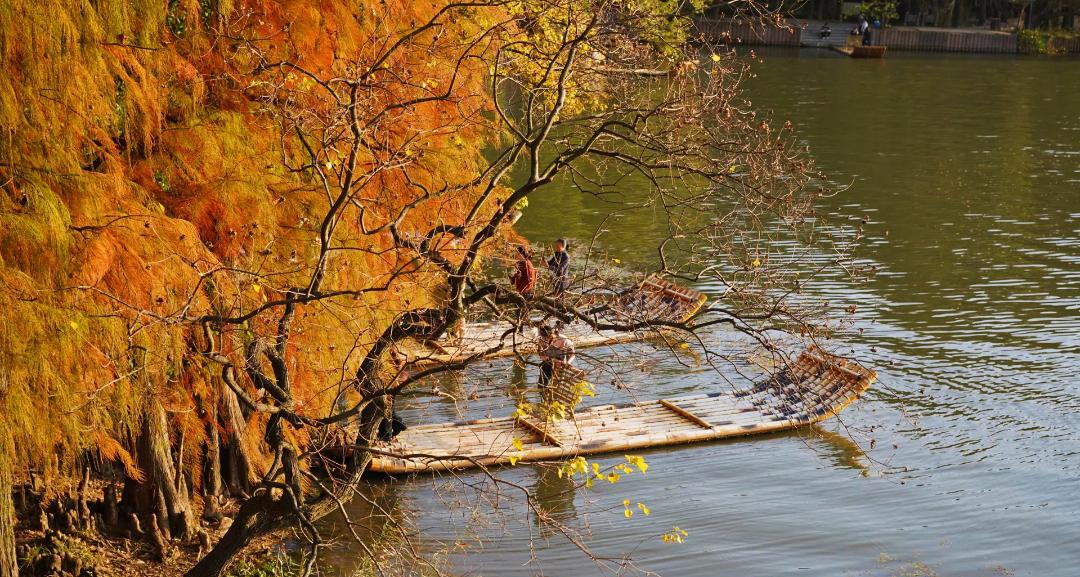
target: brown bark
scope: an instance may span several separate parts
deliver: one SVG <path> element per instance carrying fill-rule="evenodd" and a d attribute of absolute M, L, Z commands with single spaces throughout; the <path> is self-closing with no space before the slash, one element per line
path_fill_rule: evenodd
<path fill-rule="evenodd" d="M 237 555 L 256 538 L 284 528 L 291 522 L 293 516 L 282 500 L 273 497 L 265 491 L 256 494 L 243 502 L 231 526 L 214 547 L 194 566 L 186 572 L 186 577 L 218 577 L 224 574 Z"/>
<path fill-rule="evenodd" d="M 232 495 L 241 497 L 250 494 L 252 486 L 253 472 L 251 459 L 248 452 L 248 446 L 245 440 L 246 429 L 247 425 L 238 399 L 235 393 L 227 387 L 222 387 L 222 393 L 220 417 L 224 432 L 224 439 L 222 439 L 222 463 L 226 486 Z"/>
<path fill-rule="evenodd" d="M 184 577 L 218 577 L 223 576 L 238 554 L 253 541 L 258 538 L 286 528 L 301 521 L 292 504 L 277 490 L 261 489 L 243 502 L 231 526 L 209 553 L 186 573 Z M 352 488 L 362 476 L 370 460 L 370 453 L 360 450 L 367 439 L 374 439 L 387 410 L 388 399 L 378 399 L 361 412 L 359 420 L 362 424 L 358 436 L 358 448 L 350 477 L 339 485 L 342 489 L 335 495 L 322 495 L 309 502 L 306 508 L 306 520 L 313 523 L 336 509 L 339 503 L 348 502 L 353 494 Z"/>
<path fill-rule="evenodd" d="M 202 492 L 204 499 L 202 515 L 204 519 L 215 521 L 221 517 L 219 499 L 222 489 L 220 437 L 218 430 L 218 410 L 213 406 L 210 415 L 210 422 L 207 427 L 207 438 L 203 462 Z"/>
<path fill-rule="evenodd" d="M 14 532 L 16 521 L 14 504 L 12 499 L 13 485 L 14 442 L 6 427 L 6 423 L 0 422 L 0 577 L 17 577 L 19 573 L 15 548 L 15 539 Z"/>
<path fill-rule="evenodd" d="M 89 529 L 92 522 L 87 493 L 90 477 L 90 471 L 89 467 L 85 467 L 77 489 L 76 500 L 76 504 L 79 527 L 85 530 Z"/>
<path fill-rule="evenodd" d="M 167 538 L 157 523 L 158 516 L 153 514 L 150 518 L 150 524 L 148 529 L 149 533 L 149 539 L 157 554 L 160 560 L 164 561 L 169 557 L 169 546 Z"/>
<path fill-rule="evenodd" d="M 103 501 L 104 519 L 104 531 L 111 531 L 116 530 L 119 524 L 119 514 L 116 497 L 116 485 L 110 482 L 104 489 Z"/>
<path fill-rule="evenodd" d="M 142 516 L 158 515 L 162 533 L 166 536 L 187 540 L 193 535 L 196 527 L 192 505 L 186 492 L 176 485 L 177 476 L 173 465 L 165 410 L 157 400 L 151 400 L 144 417 L 137 445 L 139 467 L 146 477 L 141 482 L 130 478 L 125 486 L 125 504 Z"/>

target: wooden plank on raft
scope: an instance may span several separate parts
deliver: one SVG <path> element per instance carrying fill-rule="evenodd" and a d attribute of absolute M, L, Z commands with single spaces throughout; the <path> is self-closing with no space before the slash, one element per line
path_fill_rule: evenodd
<path fill-rule="evenodd" d="M 594 406 L 575 413 L 570 421 L 541 421 L 528 417 L 508 417 L 410 427 L 390 442 L 378 444 L 374 447 L 389 454 L 374 456 L 369 469 L 393 474 L 444 470 L 504 464 L 521 461 L 559 460 L 569 457 L 719 439 L 793 429 L 831 418 L 857 399 L 877 377 L 873 370 L 812 347 L 776 374 L 747 389 L 617 405 Z M 435 458 L 404 458 L 407 454 L 424 454 Z M 328 446 L 327 455 L 347 449 Z M 514 439 L 519 440 L 523 450 L 514 450 Z"/>
<path fill-rule="evenodd" d="M 543 427 L 531 420 L 531 418 L 524 416 L 516 418 L 517 423 L 534 432 L 539 435 L 544 442 L 557 447 L 562 447 L 563 443 L 548 431 L 546 427 Z"/>
<path fill-rule="evenodd" d="M 701 427 L 708 429 L 712 429 L 713 425 L 687 410 L 665 399 L 659 399 L 659 404 Z"/>

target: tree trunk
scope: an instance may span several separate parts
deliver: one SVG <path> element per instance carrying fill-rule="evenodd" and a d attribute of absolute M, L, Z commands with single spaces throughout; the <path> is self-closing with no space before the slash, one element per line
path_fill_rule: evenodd
<path fill-rule="evenodd" d="M 237 555 L 257 537 L 268 534 L 288 526 L 294 516 L 281 499 L 275 499 L 267 492 L 262 492 L 244 501 L 230 527 L 214 547 L 194 566 L 186 572 L 185 577 L 219 577 L 225 573 Z"/>
<path fill-rule="evenodd" d="M 265 489 L 261 489 L 243 502 L 231 526 L 210 552 L 186 573 L 184 577 L 219 577 L 223 575 L 239 553 L 254 540 L 262 536 L 284 529 L 300 520 L 291 503 L 279 495 L 275 496 Z M 370 461 L 371 455 L 361 449 L 369 439 L 374 439 L 388 409 L 388 399 L 378 399 L 363 410 L 358 420 L 361 425 L 358 434 L 356 457 L 350 477 L 338 485 L 341 489 L 336 496 L 322 495 L 306 506 L 308 522 L 314 522 L 337 509 L 340 503 L 346 503 L 352 498 L 354 485 L 360 480 Z"/>
<path fill-rule="evenodd" d="M 172 461 L 165 409 L 156 400 L 152 400 L 144 416 L 137 447 L 139 465 L 145 476 L 143 481 L 129 479 L 125 487 L 125 501 L 132 509 L 145 518 L 156 514 L 163 525 L 160 529 L 166 536 L 187 540 L 193 535 L 196 528 L 192 506 L 188 494 L 176 485 L 177 475 Z"/>
<path fill-rule="evenodd" d="M 212 521 L 220 520 L 220 504 L 219 500 L 222 490 L 221 463 L 221 446 L 218 428 L 218 413 L 217 406 L 212 406 L 210 414 L 210 421 L 207 427 L 207 438 L 203 460 L 203 468 L 202 491 L 204 502 L 202 515 L 204 519 Z"/>
<path fill-rule="evenodd" d="M 105 527 L 105 531 L 116 531 L 119 527 L 119 515 L 118 506 L 116 498 L 116 487 L 114 483 L 110 482 L 104 489 L 103 500 L 103 507 L 104 511 L 103 516 Z"/>
<path fill-rule="evenodd" d="M 251 491 L 253 475 L 252 462 L 248 452 L 248 446 L 245 439 L 247 425 L 238 399 L 235 393 L 227 387 L 222 387 L 221 420 L 225 435 L 222 445 L 222 462 L 226 485 L 232 495 L 240 497 L 247 496 Z"/>
<path fill-rule="evenodd" d="M 12 499 L 13 488 L 14 443 L 7 428 L 7 423 L 0 421 L 0 577 L 17 577 L 19 572 L 17 562 L 14 531 L 16 520 L 14 504 Z"/>

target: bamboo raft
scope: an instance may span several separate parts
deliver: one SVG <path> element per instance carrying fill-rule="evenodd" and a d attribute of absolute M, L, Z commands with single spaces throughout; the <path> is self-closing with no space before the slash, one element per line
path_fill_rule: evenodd
<path fill-rule="evenodd" d="M 856 363 L 812 347 L 778 372 L 746 389 L 626 404 L 593 407 L 574 413 L 566 420 L 544 420 L 532 416 L 496 418 L 418 426 L 407 429 L 391 441 L 374 446 L 381 453 L 372 459 L 370 470 L 393 474 L 435 471 L 506 464 L 519 461 L 561 460 L 573 456 L 632 450 L 774 432 L 806 426 L 833 417 L 859 397 L 876 378 L 875 372 Z M 513 441 L 520 441 L 520 450 Z"/>
<path fill-rule="evenodd" d="M 401 349 L 406 362 L 416 365 L 447 363 L 479 355 L 485 358 L 496 358 L 537 352 L 540 337 L 535 327 L 527 327 L 524 332 L 515 334 L 512 323 L 505 321 L 468 323 L 460 337 L 441 340 L 433 344 L 412 346 Z M 604 298 L 606 307 L 599 318 L 607 322 L 627 324 L 684 321 L 697 312 L 707 301 L 707 297 L 701 292 L 678 285 L 651 274 L 640 284 L 622 293 Z M 562 332 L 574 342 L 576 349 L 644 340 L 657 335 L 656 330 L 628 331 L 596 330 L 584 323 L 578 322 L 567 326 Z"/>

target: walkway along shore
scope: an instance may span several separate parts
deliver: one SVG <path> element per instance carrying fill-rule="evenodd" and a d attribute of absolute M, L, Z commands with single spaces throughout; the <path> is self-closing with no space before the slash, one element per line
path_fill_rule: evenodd
<path fill-rule="evenodd" d="M 892 51 L 914 51 L 1001 54 L 1019 54 L 1018 38 L 1015 33 L 977 29 L 963 29 L 899 26 L 874 30 L 874 43 L 886 46 Z M 799 20 L 789 20 L 787 28 L 764 26 L 757 22 L 733 19 L 712 19 L 702 18 L 695 21 L 696 30 L 711 42 L 726 41 L 738 44 L 764 46 L 825 47 L 845 42 L 849 29 L 844 23 L 833 22 L 829 39 L 820 38 L 821 22 L 806 22 Z M 1054 51 L 1080 55 L 1080 38 L 1066 39 L 1052 39 Z"/>

